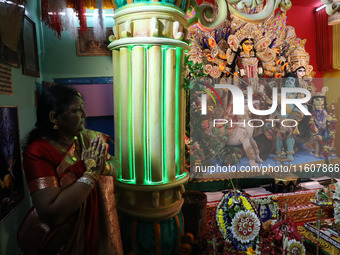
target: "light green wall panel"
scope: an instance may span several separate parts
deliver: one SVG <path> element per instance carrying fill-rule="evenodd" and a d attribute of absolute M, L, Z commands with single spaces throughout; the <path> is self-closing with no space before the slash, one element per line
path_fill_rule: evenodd
<path fill-rule="evenodd" d="M 0 106 L 18 106 L 19 127 L 21 144 L 22 145 L 23 141 L 29 132 L 34 126 L 36 120 L 35 113 L 35 98 L 36 84 L 41 83 L 41 78 L 32 77 L 22 74 L 22 66 L 19 68 L 12 68 L 13 95 L 0 95 Z M 20 251 L 17 245 L 17 238 L 16 238 L 18 229 L 31 204 L 27 187 L 24 183 L 25 191 L 25 196 L 21 203 L 0 223 L 0 255 L 17 255 Z M 41 37 L 39 12 L 38 1 L 28 0 L 26 7 L 26 15 L 36 23 L 38 47 L 40 46 L 40 37 Z M 41 50 L 39 47 L 39 53 L 40 55 Z"/>
<path fill-rule="evenodd" d="M 76 56 L 76 42 L 75 38 L 71 38 L 68 33 L 63 31 L 60 39 L 56 36 L 54 36 L 54 32 L 43 24 L 43 38 L 44 52 L 42 56 L 42 71 L 44 76 L 44 80 L 51 82 L 55 78 L 87 77 L 104 77 L 112 76 L 112 56 Z M 114 22 L 112 16 L 106 16 L 104 19 L 104 26 L 113 28 Z M 87 17 L 87 23 L 88 27 L 93 27 L 93 17 Z M 105 10 L 105 13 L 113 14 L 112 10 Z M 86 11 L 92 13 L 89 9 Z"/>
<path fill-rule="evenodd" d="M 76 41 L 69 36 L 66 32 L 61 33 L 63 38 L 59 39 L 55 36 L 53 31 L 40 22 L 40 1 L 28 0 L 25 11 L 27 16 L 36 23 L 38 50 L 41 76 L 38 78 L 27 76 L 22 74 L 22 68 L 12 68 L 13 92 L 13 96 L 5 95 L 0 95 L 0 106 L 18 106 L 20 137 L 22 142 L 34 125 L 36 121 L 35 110 L 35 91 L 41 87 L 42 80 L 50 82 L 55 78 L 95 77 L 106 76 L 112 76 L 112 56 L 84 56 L 80 57 L 76 56 Z M 25 184 L 25 198 L 0 224 L 0 255 L 18 255 L 20 251 L 17 245 L 17 232 L 19 227 L 31 204 L 30 197 Z M 105 27 L 112 27 L 114 23 L 112 17 L 105 17 Z M 93 18 L 88 16 L 88 26 L 93 26 Z M 107 14 L 113 11 L 106 10 Z"/>

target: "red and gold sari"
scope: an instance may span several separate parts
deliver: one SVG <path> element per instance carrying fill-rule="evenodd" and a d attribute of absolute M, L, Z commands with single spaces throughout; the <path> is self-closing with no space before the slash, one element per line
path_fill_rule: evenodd
<path fill-rule="evenodd" d="M 58 227 L 51 228 L 40 219 L 33 207 L 24 221 L 18 234 L 19 243 L 23 251 L 28 254 L 105 254 L 123 254 L 119 225 L 115 204 L 114 191 L 114 178 L 111 176 L 100 176 L 99 181 L 79 210 L 72 215 L 69 219 Z M 31 143 L 25 151 L 24 155 L 23 164 L 30 193 L 50 187 L 58 187 L 64 189 L 76 182 L 83 174 L 85 170 L 83 161 L 80 158 L 82 148 L 88 148 L 91 139 L 99 135 L 103 141 L 107 142 L 109 137 L 101 133 L 89 130 L 85 130 L 78 137 L 65 154 L 60 153 L 54 146 L 44 139 L 39 139 Z"/>

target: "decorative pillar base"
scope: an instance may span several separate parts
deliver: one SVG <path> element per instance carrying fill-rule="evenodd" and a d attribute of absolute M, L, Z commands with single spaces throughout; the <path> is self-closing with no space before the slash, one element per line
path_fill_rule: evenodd
<path fill-rule="evenodd" d="M 143 185 L 129 184 L 120 182 L 116 182 L 116 188 L 117 207 L 119 211 L 132 217 L 135 218 L 148 221 L 161 221 L 175 216 L 181 209 L 183 202 L 182 194 L 184 191 L 184 183 L 188 181 L 189 175 L 185 175 L 183 178 L 173 182 L 162 185 Z"/>

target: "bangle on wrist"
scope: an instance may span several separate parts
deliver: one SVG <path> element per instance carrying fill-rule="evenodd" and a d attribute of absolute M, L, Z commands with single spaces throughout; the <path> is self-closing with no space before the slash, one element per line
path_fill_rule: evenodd
<path fill-rule="evenodd" d="M 113 169 L 112 164 L 108 162 L 106 162 L 105 169 L 104 168 L 104 173 L 102 174 L 106 175 L 110 175 L 112 173 Z"/>
<path fill-rule="evenodd" d="M 99 178 L 99 176 L 96 172 L 89 170 L 85 171 L 84 174 L 86 174 L 90 176 L 95 182 L 97 182 Z"/>
<path fill-rule="evenodd" d="M 95 185 L 94 182 L 85 176 L 83 176 L 76 181 L 79 183 L 83 183 L 87 185 L 92 189 L 93 189 Z"/>

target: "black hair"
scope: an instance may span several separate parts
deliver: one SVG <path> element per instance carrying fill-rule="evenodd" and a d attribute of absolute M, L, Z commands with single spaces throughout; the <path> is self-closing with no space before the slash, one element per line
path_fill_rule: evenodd
<path fill-rule="evenodd" d="M 255 42 L 253 38 L 247 38 L 249 37 L 245 38 L 239 43 L 239 47 L 235 53 L 235 57 L 234 58 L 231 65 L 231 72 L 234 73 L 236 69 L 236 62 L 237 58 L 241 57 L 240 56 L 240 54 L 243 50 L 242 45 L 245 41 L 249 40 L 253 42 L 254 44 L 252 51 L 254 52 L 254 56 L 256 57 L 256 55 Z"/>
<path fill-rule="evenodd" d="M 293 77 L 291 78 L 295 78 L 295 87 L 299 87 L 299 83 L 298 78 L 295 72 L 289 72 L 285 74 L 284 77 L 284 84 L 286 79 L 286 78 Z"/>
<path fill-rule="evenodd" d="M 284 77 L 285 78 L 291 77 L 296 78 L 297 78 L 297 76 L 295 72 L 287 72 Z"/>
<path fill-rule="evenodd" d="M 299 66 L 299 67 L 295 69 L 294 73 L 296 73 L 298 69 L 303 68 L 306 72 L 306 68 L 303 66 Z"/>
<path fill-rule="evenodd" d="M 268 47 L 272 49 L 274 45 L 274 44 L 277 40 L 277 38 L 274 38 L 271 43 Z"/>
<path fill-rule="evenodd" d="M 239 55 L 241 51 L 243 51 L 242 45 L 245 41 L 249 40 L 253 42 L 254 45 L 252 50 L 254 53 L 256 57 L 255 41 L 253 38 L 249 37 L 250 38 L 245 38 L 241 41 L 239 45 L 240 45 L 240 48 L 237 50 L 236 55 Z"/>
<path fill-rule="evenodd" d="M 51 111 L 55 112 L 55 116 L 59 116 L 65 112 L 71 103 L 74 97 L 81 97 L 80 93 L 72 87 L 68 86 L 58 85 L 54 85 L 54 86 L 44 89 L 38 98 L 38 103 L 36 111 L 36 119 L 35 128 L 29 133 L 25 143 L 24 148 L 26 148 L 30 143 L 39 138 L 44 137 L 54 140 L 58 138 L 57 135 L 58 133 L 53 129 L 54 123 L 51 122 L 49 116 Z"/>

